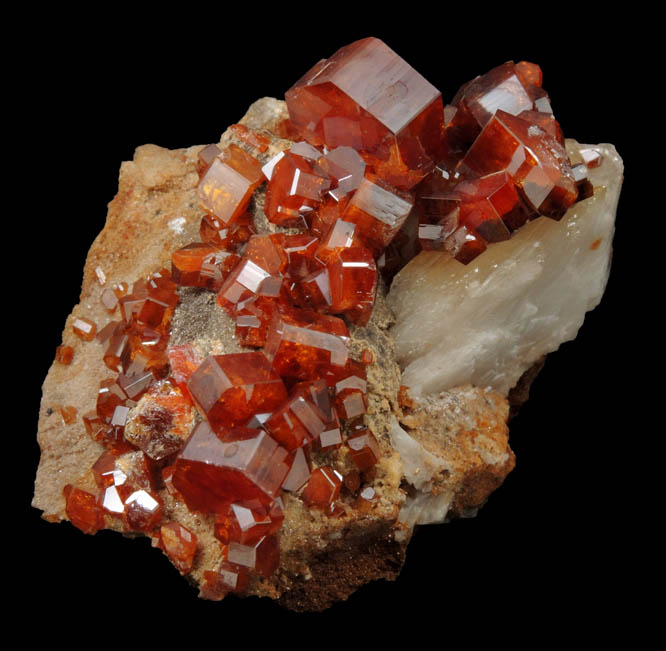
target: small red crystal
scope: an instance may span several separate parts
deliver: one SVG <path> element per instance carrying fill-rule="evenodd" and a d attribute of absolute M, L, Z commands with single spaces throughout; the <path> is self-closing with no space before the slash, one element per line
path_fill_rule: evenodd
<path fill-rule="evenodd" d="M 301 495 L 301 498 L 308 506 L 320 508 L 326 508 L 336 500 L 339 494 L 342 483 L 342 477 L 339 473 L 328 466 L 316 469 L 311 475 L 310 478 Z"/>
<path fill-rule="evenodd" d="M 212 162 L 200 181 L 198 190 L 202 208 L 206 212 L 218 218 L 226 224 L 231 224 L 246 211 L 248 204 L 253 193 L 263 180 L 261 165 L 258 161 L 238 147 L 232 144 L 217 157 Z"/>
<path fill-rule="evenodd" d="M 61 345 L 56 348 L 55 361 L 61 364 L 66 365 L 71 364 L 74 354 L 74 349 L 70 346 Z"/>
<path fill-rule="evenodd" d="M 92 534 L 105 527 L 102 512 L 97 503 L 95 496 L 69 484 L 64 487 L 63 493 L 66 501 L 65 511 L 68 518 L 72 524 L 85 533 Z"/>
<path fill-rule="evenodd" d="M 369 429 L 363 429 L 348 438 L 347 445 L 349 448 L 349 455 L 356 466 L 359 470 L 367 470 L 376 464 L 380 457 L 380 451 L 378 442 L 372 433 Z"/>
<path fill-rule="evenodd" d="M 191 572 L 197 547 L 197 537 L 185 527 L 176 522 L 161 526 L 159 533 L 160 546 L 172 562 L 183 575 Z"/>

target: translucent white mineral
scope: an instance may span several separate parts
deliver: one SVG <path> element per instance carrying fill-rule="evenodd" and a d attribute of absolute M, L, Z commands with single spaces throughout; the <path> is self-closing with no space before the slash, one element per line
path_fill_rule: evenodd
<path fill-rule="evenodd" d="M 433 393 L 467 383 L 482 387 L 490 386 L 506 395 L 523 373 L 544 354 L 554 351 L 564 342 L 575 338 L 587 312 L 599 303 L 608 279 L 616 208 L 622 182 L 623 164 L 614 147 L 608 144 L 582 145 L 568 139 L 567 148 L 572 159 L 581 158 L 581 149 L 601 153 L 601 166 L 589 170 L 589 177 L 594 187 L 594 196 L 574 204 L 560 222 L 541 216 L 516 232 L 510 240 L 492 245 L 468 265 L 464 265 L 443 252 L 421 252 L 395 277 L 388 299 L 397 319 L 393 331 L 398 360 L 403 370 L 403 382 L 416 395 Z"/>

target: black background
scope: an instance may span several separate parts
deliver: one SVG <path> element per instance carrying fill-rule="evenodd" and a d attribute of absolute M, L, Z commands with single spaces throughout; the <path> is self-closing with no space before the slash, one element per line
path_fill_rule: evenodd
<path fill-rule="evenodd" d="M 591 29 L 590 17 L 568 6 L 565 17 L 507 9 L 497 17 L 473 7 L 455 14 L 430 8 L 373 9 L 380 15 L 366 22 L 353 9 L 331 6 L 328 21 L 290 5 L 262 14 L 253 6 L 240 8 L 245 14 L 208 16 L 204 7 L 192 7 L 182 23 L 177 15 L 168 27 L 155 23 L 136 24 L 134 15 L 116 15 L 112 28 L 106 18 L 91 18 L 86 29 L 73 28 L 74 16 L 56 15 L 52 29 L 47 20 L 29 47 L 39 55 L 39 67 L 30 68 L 22 97 L 34 139 L 27 150 L 24 177 L 29 182 L 20 231 L 31 240 L 30 259 L 23 269 L 35 291 L 20 299 L 21 317 L 40 326 L 20 355 L 31 371 L 22 380 L 26 468 L 20 486 L 31 556 L 21 583 L 27 599 L 36 599 L 45 626 L 63 627 L 68 636 L 87 634 L 96 626 L 150 633 L 166 621 L 168 630 L 183 624 L 208 631 L 252 630 L 253 641 L 289 626 L 286 643 L 312 624 L 323 634 L 392 630 L 398 617 L 419 638 L 416 621 L 429 621 L 443 634 L 476 619 L 480 627 L 468 629 L 473 636 L 497 617 L 507 617 L 508 632 L 536 622 L 549 637 L 581 623 L 589 634 L 602 622 L 608 631 L 622 624 L 611 615 L 626 596 L 618 589 L 632 571 L 621 559 L 622 522 L 632 505 L 624 477 L 628 455 L 624 441 L 634 425 L 628 413 L 629 385 L 637 369 L 631 349 L 631 307 L 639 300 L 630 277 L 636 247 L 627 206 L 635 189 L 626 117 L 628 72 L 639 60 Z M 295 615 L 266 600 L 230 598 L 221 604 L 202 602 L 162 555 L 145 540 L 130 541 L 108 531 L 87 537 L 68 524 L 46 524 L 29 505 L 39 453 L 34 437 L 42 383 L 61 337 L 63 322 L 77 301 L 86 252 L 104 223 L 107 203 L 116 195 L 118 167 L 144 142 L 171 148 L 216 142 L 225 127 L 241 118 L 250 103 L 261 96 L 279 97 L 315 63 L 347 43 L 370 34 L 381 38 L 450 99 L 463 82 L 505 61 L 531 60 L 541 65 L 553 108 L 566 136 L 590 143 L 613 142 L 625 160 L 626 181 L 619 209 L 611 278 L 602 304 L 587 317 L 577 339 L 550 356 L 528 402 L 510 429 L 518 466 L 475 518 L 417 530 L 398 581 L 373 583 L 323 614 Z"/>

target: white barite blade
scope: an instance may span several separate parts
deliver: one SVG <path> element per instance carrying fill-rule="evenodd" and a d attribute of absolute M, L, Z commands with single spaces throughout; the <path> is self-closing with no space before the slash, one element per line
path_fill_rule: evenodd
<path fill-rule="evenodd" d="M 496 389 L 506 395 L 525 371 L 543 355 L 554 351 L 564 342 L 575 338 L 587 312 L 599 303 L 608 279 L 616 210 L 623 177 L 623 162 L 612 144 L 580 145 L 571 139 L 566 142 L 570 157 L 580 158 L 580 149 L 599 151 L 602 157 L 601 166 L 589 170 L 589 177 L 594 187 L 594 196 L 573 205 L 560 222 L 541 217 L 527 224 L 507 241 L 493 244 L 468 265 L 463 265 L 443 252 L 423 251 L 395 277 L 388 298 L 397 319 L 393 330 L 398 360 L 403 370 L 403 382 L 416 395 L 434 393 L 467 383 Z"/>

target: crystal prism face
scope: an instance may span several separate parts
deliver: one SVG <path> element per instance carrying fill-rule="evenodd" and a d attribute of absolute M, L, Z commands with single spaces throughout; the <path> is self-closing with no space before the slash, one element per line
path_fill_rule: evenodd
<path fill-rule="evenodd" d="M 225 431 L 223 438 L 215 434 L 207 422 L 201 422 L 195 429 L 187 443 L 175 461 L 172 482 L 175 489 L 180 493 L 190 509 L 199 512 L 224 513 L 232 501 L 257 500 L 263 504 L 270 504 L 277 494 L 289 470 L 287 451 L 262 430 L 239 428 Z"/>
<path fill-rule="evenodd" d="M 429 173 L 442 155 L 443 139 L 443 109 L 441 93 L 387 46 L 377 38 L 366 38 L 342 48 L 328 60 L 319 62 L 285 94 L 291 121 L 309 142 L 330 148 L 349 147 L 366 154 L 368 163 L 381 167 L 385 179 L 397 187 L 409 189 Z"/>

